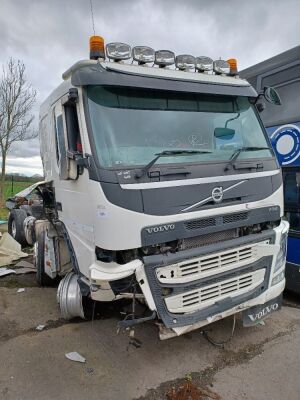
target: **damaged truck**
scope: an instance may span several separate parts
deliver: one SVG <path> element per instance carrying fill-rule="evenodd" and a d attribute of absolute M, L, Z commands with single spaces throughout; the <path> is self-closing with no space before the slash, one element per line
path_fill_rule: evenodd
<path fill-rule="evenodd" d="M 57 297 L 63 318 L 85 317 L 86 305 L 89 301 L 110 302 L 125 298 L 131 300 L 132 310 L 120 323 L 121 327 L 133 326 L 145 321 L 157 320 L 161 339 L 183 334 L 218 320 L 242 312 L 245 326 L 256 323 L 270 312 L 278 309 L 285 284 L 285 265 L 288 224 L 283 218 L 283 190 L 281 170 L 259 115 L 261 96 L 274 104 L 281 104 L 275 90 L 269 87 L 259 94 L 246 80 L 239 78 L 236 59 L 225 60 L 174 54 L 168 50 L 155 51 L 147 46 L 132 47 L 123 43 L 110 43 L 105 46 L 102 37 L 94 36 L 90 40 L 90 59 L 77 62 L 63 74 L 63 81 L 41 106 L 39 134 L 45 180 L 33 188 L 34 198 L 11 200 L 10 230 L 13 235 L 34 246 L 38 283 L 45 286 L 59 280 Z M 142 317 L 135 313 L 136 301 L 145 304 L 149 311 Z"/>

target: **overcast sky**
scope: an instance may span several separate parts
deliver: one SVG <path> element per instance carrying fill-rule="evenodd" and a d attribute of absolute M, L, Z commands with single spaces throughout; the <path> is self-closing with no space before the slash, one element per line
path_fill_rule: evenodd
<path fill-rule="evenodd" d="M 294 0 L 158 0 L 93 0 L 96 34 L 103 36 L 106 42 L 122 41 L 132 45 L 148 45 L 156 49 L 172 49 L 176 54 L 189 53 L 195 55 L 205 55 L 215 58 L 221 57 L 225 59 L 232 57 L 237 58 L 240 70 L 298 45 L 299 41 L 298 27 L 300 15 L 300 0 Z M 27 76 L 38 93 L 36 108 L 61 81 L 61 74 L 74 62 L 88 57 L 88 39 L 92 33 L 92 27 L 89 0 L 0 0 L 0 65 L 6 62 L 10 56 L 23 60 L 26 64 Z M 42 173 L 38 139 L 14 147 L 8 160 L 8 171 L 30 174 Z"/>

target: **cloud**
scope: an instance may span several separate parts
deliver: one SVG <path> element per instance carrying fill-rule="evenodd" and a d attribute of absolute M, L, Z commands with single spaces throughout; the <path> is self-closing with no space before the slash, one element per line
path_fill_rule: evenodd
<path fill-rule="evenodd" d="M 225 58 L 234 57 L 238 59 L 240 70 L 295 46 L 299 44 L 297 31 L 300 2 L 296 0 L 276 0 L 270 1 L 252 0 L 251 2 L 238 0 L 185 0 L 116 0 L 109 2 L 93 0 L 96 32 L 104 37 L 106 41 L 122 41 L 135 45 L 143 44 L 151 46 L 156 49 L 167 48 L 179 53 L 190 53 L 196 55 L 207 55 L 213 58 L 221 57 Z M 89 0 L 53 0 L 49 1 L 33 0 L 0 0 L 0 64 L 5 63 L 10 56 L 22 59 L 27 66 L 27 77 L 38 91 L 37 102 L 34 112 L 37 116 L 39 105 L 61 81 L 61 74 L 76 61 L 88 57 L 88 39 L 92 32 Z M 11 151 L 14 156 L 30 157 L 38 155 L 38 142 L 34 141 L 29 144 L 15 145 Z"/>
<path fill-rule="evenodd" d="M 33 139 L 21 142 L 15 142 L 12 146 L 12 148 L 10 154 L 11 155 L 15 157 L 32 158 L 30 157 L 39 156 L 40 154 L 39 138 L 36 138 L 34 139 Z"/>
<path fill-rule="evenodd" d="M 16 157 L 10 156 L 7 160 L 7 173 L 18 173 L 30 176 L 36 174 L 43 174 L 42 171 L 42 166 L 41 159 L 39 156 L 35 156 L 28 158 L 20 157 Z"/>

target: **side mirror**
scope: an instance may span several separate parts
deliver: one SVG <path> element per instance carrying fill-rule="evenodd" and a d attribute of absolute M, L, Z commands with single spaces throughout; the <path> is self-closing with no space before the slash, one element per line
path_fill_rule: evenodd
<path fill-rule="evenodd" d="M 235 133 L 235 130 L 233 129 L 222 127 L 217 127 L 216 129 L 215 127 L 214 134 L 215 138 L 225 140 L 230 140 L 234 137 Z"/>
<path fill-rule="evenodd" d="M 266 100 L 271 103 L 275 105 L 282 105 L 282 103 L 280 97 L 278 93 L 274 88 L 270 87 L 265 87 L 263 93 Z"/>

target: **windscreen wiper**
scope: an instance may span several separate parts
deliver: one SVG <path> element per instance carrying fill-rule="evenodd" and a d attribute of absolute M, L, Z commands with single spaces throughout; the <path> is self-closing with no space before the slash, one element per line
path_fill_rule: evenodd
<path fill-rule="evenodd" d="M 141 171 L 137 172 L 135 176 L 137 180 L 138 179 L 139 179 L 145 175 L 156 162 L 160 157 L 177 156 L 185 155 L 189 155 L 202 154 L 211 153 L 211 151 L 199 150 L 185 150 L 181 149 L 183 150 L 166 150 L 156 154 L 155 153 L 156 157 L 147 164 Z"/>
<path fill-rule="evenodd" d="M 270 150 L 270 148 L 268 147 L 257 147 L 254 146 L 250 147 L 242 147 L 235 150 L 231 156 L 227 165 L 225 166 L 224 171 L 228 171 L 230 166 L 232 166 L 242 152 L 251 151 Z"/>

